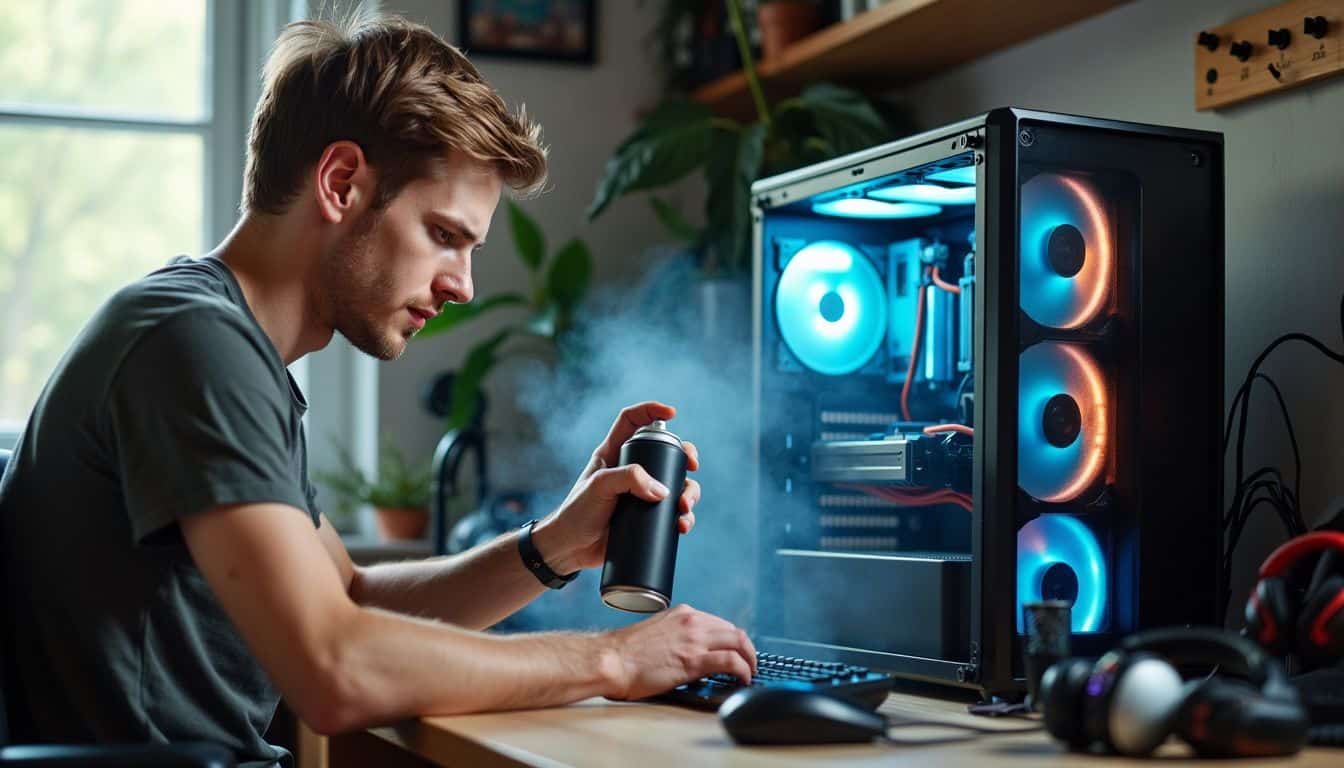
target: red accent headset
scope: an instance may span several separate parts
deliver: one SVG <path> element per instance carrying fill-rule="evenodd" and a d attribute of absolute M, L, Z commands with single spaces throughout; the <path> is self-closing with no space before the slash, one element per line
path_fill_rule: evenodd
<path fill-rule="evenodd" d="M 1344 573 L 1337 563 L 1330 562 L 1338 555 L 1344 555 L 1344 532 L 1317 531 L 1291 539 L 1272 552 L 1260 568 L 1259 578 L 1247 602 L 1245 614 L 1247 634 L 1267 650 L 1279 656 L 1297 652 L 1307 663 L 1320 663 L 1344 657 Z M 1303 574 L 1313 571 L 1308 584 Z M 1316 563 L 1314 569 L 1305 568 L 1306 563 Z"/>

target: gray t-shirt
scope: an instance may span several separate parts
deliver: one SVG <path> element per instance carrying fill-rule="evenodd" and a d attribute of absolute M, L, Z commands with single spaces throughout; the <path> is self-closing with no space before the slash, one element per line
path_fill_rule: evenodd
<path fill-rule="evenodd" d="M 220 606 L 186 547 L 176 520 L 228 503 L 280 501 L 320 521 L 307 471 L 303 395 L 252 314 L 232 273 L 216 258 L 180 258 L 115 294 L 82 331 L 47 383 L 16 447 L 0 496 L 0 550 L 4 567 L 4 621 L 13 739 L 18 743 L 158 742 L 207 740 L 232 749 L 241 763 L 261 765 L 292 761 L 288 753 L 262 739 L 279 701 L 277 692 Z"/>

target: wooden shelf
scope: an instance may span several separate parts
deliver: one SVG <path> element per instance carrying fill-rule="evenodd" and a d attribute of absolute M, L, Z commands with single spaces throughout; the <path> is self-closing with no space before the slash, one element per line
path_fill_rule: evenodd
<path fill-rule="evenodd" d="M 874 92 L 917 81 L 992 52 L 1038 36 L 1122 4 L 1129 0 L 892 0 L 887 3 L 819 31 L 791 45 L 777 59 L 759 63 L 757 69 L 768 99 L 774 100 L 797 93 L 804 85 L 823 80 Z M 710 106 L 718 114 L 746 119 L 755 115 L 745 76 L 739 72 L 703 86 L 692 93 L 693 98 Z"/>

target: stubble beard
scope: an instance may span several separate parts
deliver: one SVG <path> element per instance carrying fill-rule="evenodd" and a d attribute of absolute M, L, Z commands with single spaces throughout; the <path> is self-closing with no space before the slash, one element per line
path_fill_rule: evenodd
<path fill-rule="evenodd" d="M 382 211 L 364 211 L 352 231 L 335 246 L 324 263 L 321 284 L 334 319 L 334 328 L 356 348 L 368 355 L 384 361 L 396 360 L 405 350 L 407 338 L 395 338 L 388 333 L 387 318 L 382 315 L 385 299 L 392 294 L 393 286 L 390 276 L 380 269 L 372 252 L 373 234 L 382 217 Z"/>

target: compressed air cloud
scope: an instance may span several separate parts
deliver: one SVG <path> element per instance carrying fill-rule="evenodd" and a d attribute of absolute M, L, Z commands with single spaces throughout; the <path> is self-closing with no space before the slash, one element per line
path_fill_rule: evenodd
<path fill-rule="evenodd" d="M 591 298 L 558 368 L 531 361 L 511 367 L 519 408 L 534 420 L 540 440 L 515 454 L 515 467 L 497 468 L 517 476 L 520 471 L 558 486 L 552 498 L 558 501 L 623 406 L 645 400 L 658 400 L 675 406 L 679 412 L 668 428 L 699 448 L 703 467 L 693 475 L 704 487 L 695 530 L 680 542 L 673 599 L 722 616 L 740 626 L 750 625 L 757 556 L 757 524 L 749 500 L 754 475 L 751 453 L 751 356 L 747 289 L 743 281 L 717 285 L 694 279 L 688 260 L 673 256 L 649 272 L 644 284 L 628 291 L 601 290 Z M 542 596 L 518 618 L 526 628 L 590 628 L 626 625 L 638 617 L 605 607 L 598 595 L 600 572 L 591 572 L 560 592 Z"/>

